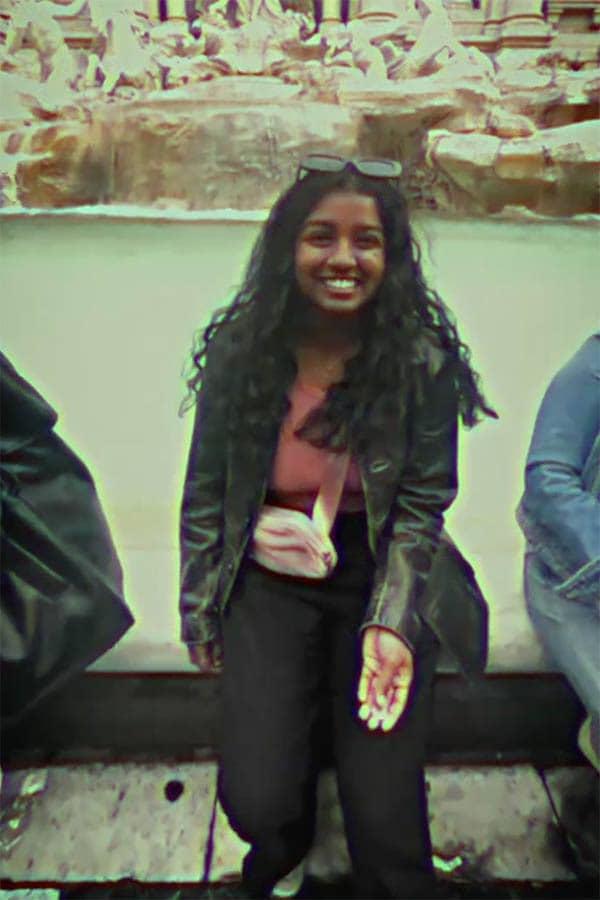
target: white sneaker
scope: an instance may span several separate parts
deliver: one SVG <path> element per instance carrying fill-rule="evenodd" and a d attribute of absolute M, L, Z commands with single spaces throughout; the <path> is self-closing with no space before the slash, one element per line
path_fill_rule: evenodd
<path fill-rule="evenodd" d="M 271 897 L 284 898 L 290 898 L 298 895 L 305 877 L 306 863 L 303 859 L 298 865 L 279 881 L 276 884 L 271 893 Z"/>

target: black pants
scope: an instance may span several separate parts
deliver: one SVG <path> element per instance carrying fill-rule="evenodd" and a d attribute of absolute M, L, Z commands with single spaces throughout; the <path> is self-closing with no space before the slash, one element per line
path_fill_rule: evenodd
<path fill-rule="evenodd" d="M 416 655 L 416 673 L 408 710 L 392 732 L 369 732 L 356 718 L 356 692 L 360 661 L 359 629 L 372 582 L 373 566 L 366 544 L 366 524 L 364 515 L 339 516 L 334 537 L 341 558 L 335 573 L 325 581 L 299 580 L 269 573 L 249 561 L 244 565 L 224 620 L 223 725 L 219 797 L 234 830 L 251 845 L 243 866 L 244 885 L 253 897 L 267 897 L 275 883 L 302 859 L 311 846 L 314 827 L 316 782 L 319 769 L 323 714 L 332 738 L 332 749 L 358 897 L 366 898 L 430 896 L 433 880 L 423 769 L 434 670 L 438 647 L 432 632 L 426 627 Z"/>

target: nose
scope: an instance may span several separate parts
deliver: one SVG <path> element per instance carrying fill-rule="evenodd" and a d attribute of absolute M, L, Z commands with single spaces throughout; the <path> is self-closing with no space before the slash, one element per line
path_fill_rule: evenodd
<path fill-rule="evenodd" d="M 355 256 L 352 242 L 347 238 L 339 238 L 332 247 L 328 262 L 332 267 L 339 268 L 352 268 L 355 264 Z"/>

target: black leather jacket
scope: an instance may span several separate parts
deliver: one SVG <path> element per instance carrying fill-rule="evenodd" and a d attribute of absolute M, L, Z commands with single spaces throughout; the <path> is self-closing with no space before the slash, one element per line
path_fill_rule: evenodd
<path fill-rule="evenodd" d="M 423 620 L 428 622 L 466 673 L 479 671 L 485 666 L 487 633 L 487 610 L 471 568 L 447 537 L 441 537 L 444 512 L 452 502 L 457 492 L 457 396 L 444 352 L 424 339 L 414 363 L 418 368 L 417 389 L 409 400 L 409 412 L 402 422 L 391 424 L 383 445 L 370 447 L 366 453 L 357 456 L 365 498 L 369 545 L 376 563 L 373 587 L 362 627 L 377 624 L 393 630 L 414 646 Z M 236 365 L 234 350 L 218 339 L 210 349 L 203 387 L 198 400 L 181 510 L 181 590 L 182 640 L 189 644 L 220 640 L 220 617 L 224 611 L 266 493 L 280 423 L 274 426 L 270 452 L 261 459 L 250 453 L 243 440 L 232 441 L 228 430 L 222 397 L 227 397 Z"/>
<path fill-rule="evenodd" d="M 124 600 L 122 570 L 89 469 L 54 430 L 58 415 L 37 391 L 19 374 L 6 357 L 0 352 L 0 557 L 2 561 L 0 601 L 0 691 L 2 720 L 16 718 L 68 678 L 81 671 L 116 643 L 135 621 Z"/>

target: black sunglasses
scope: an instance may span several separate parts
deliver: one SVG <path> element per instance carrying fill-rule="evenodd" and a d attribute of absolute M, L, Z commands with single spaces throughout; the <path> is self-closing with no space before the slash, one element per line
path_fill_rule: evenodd
<path fill-rule="evenodd" d="M 391 159 L 362 157 L 354 158 L 345 158 L 337 155 L 321 154 L 310 154 L 300 161 L 297 172 L 296 181 L 300 180 L 311 172 L 324 173 L 338 173 L 347 168 L 353 168 L 358 173 L 367 177 L 379 179 L 398 179 L 402 173 L 402 164 Z"/>

